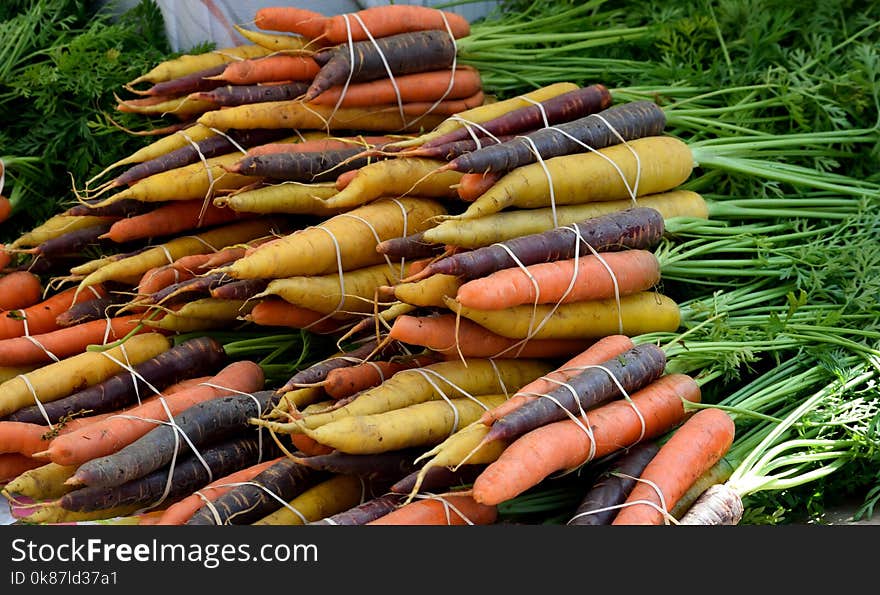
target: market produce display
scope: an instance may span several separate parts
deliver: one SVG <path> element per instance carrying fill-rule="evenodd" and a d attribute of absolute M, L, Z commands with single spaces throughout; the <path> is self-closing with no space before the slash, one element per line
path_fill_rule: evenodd
<path fill-rule="evenodd" d="M 18 523 L 107 523 L 175 525 L 485 525 L 503 523 L 590 525 L 718 525 L 820 522 L 824 507 L 855 496 L 869 517 L 878 499 L 880 313 L 877 309 L 880 97 L 877 6 L 840 1 L 806 12 L 773 2 L 758 12 L 748 0 L 691 8 L 592 2 L 503 2 L 492 16 L 472 23 L 442 9 L 394 4 L 332 17 L 283 5 L 259 10 L 239 31 L 249 43 L 153 59 L 113 84 L 114 115 L 129 124 L 115 133 L 138 146 L 106 155 L 68 177 L 70 200 L 23 229 L 4 227 L 0 285 L 0 483 Z M 30 155 L 3 160 L 14 170 L 13 203 L 25 196 Z"/>

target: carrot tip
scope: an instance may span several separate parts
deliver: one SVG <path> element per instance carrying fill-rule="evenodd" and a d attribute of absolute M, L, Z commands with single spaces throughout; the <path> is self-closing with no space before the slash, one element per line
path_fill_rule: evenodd
<path fill-rule="evenodd" d="M 41 451 L 31 454 L 31 457 L 44 459 L 49 457 L 51 451 L 47 450 L 43 450 L 45 451 Z"/>
<path fill-rule="evenodd" d="M 85 482 L 80 478 L 75 475 L 64 481 L 64 485 L 73 486 L 80 486 L 85 485 Z"/>

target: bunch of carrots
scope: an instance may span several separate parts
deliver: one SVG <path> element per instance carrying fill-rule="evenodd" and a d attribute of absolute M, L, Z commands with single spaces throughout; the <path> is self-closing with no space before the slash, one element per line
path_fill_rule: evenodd
<path fill-rule="evenodd" d="M 688 143 L 665 131 L 673 112 L 649 100 L 619 101 L 606 85 L 557 82 L 500 102 L 483 94 L 479 72 L 456 61 L 470 26 L 455 14 L 429 8 L 394 5 L 331 18 L 294 8 L 260 9 L 255 30 L 239 29 L 251 44 L 166 61 L 125 87 L 141 98 L 120 100 L 118 110 L 179 117 L 158 139 L 85 182 L 78 203 L 5 246 L 0 283 L 0 481 L 23 522 L 50 523 L 122 518 L 149 524 L 488 524 L 499 519 L 499 509 L 556 474 L 588 469 L 596 475 L 569 524 L 674 524 L 707 486 L 698 481 L 722 460 L 734 441 L 735 423 L 726 411 L 701 404 L 701 386 L 717 376 L 677 372 L 669 350 L 637 337 L 677 334 L 685 317 L 681 304 L 660 290 L 665 267 L 688 268 L 664 252 L 680 233 L 713 227 L 711 204 L 686 186 L 696 168 L 737 170 L 745 143 Z M 336 343 L 316 360 L 301 355 L 282 383 L 269 381 L 266 363 L 251 360 L 213 337 L 255 330 L 266 344 L 280 334 L 320 335 Z M 721 221 L 712 244 L 739 254 L 752 248 L 720 238 L 729 232 Z M 804 144 L 804 138 L 755 140 L 762 150 Z M 785 176 L 811 180 L 809 171 L 779 170 Z"/>

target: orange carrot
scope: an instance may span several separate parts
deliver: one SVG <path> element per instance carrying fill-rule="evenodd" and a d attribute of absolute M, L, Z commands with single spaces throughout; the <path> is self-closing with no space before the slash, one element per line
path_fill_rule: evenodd
<path fill-rule="evenodd" d="M 182 270 L 172 265 L 163 265 L 165 266 L 155 267 L 150 269 L 145 272 L 138 283 L 136 291 L 138 295 L 146 296 L 151 295 L 171 285 L 194 278 L 195 274 L 191 271 L 187 270 Z"/>
<path fill-rule="evenodd" d="M 17 271 L 0 277 L 0 310 L 10 310 L 24 308 L 34 305 L 41 300 L 43 287 L 40 278 L 36 275 L 27 271 Z"/>
<path fill-rule="evenodd" d="M 365 524 L 370 525 L 486 525 L 494 523 L 497 518 L 497 510 L 496 506 L 480 504 L 468 495 L 448 495 L 433 497 L 412 501 L 381 517 Z"/>
<path fill-rule="evenodd" d="M 255 14 L 255 24 L 259 29 L 296 33 L 310 39 L 315 39 L 323 34 L 327 19 L 325 15 L 314 11 L 290 6 L 277 6 L 273 7 L 266 7 L 258 9 Z"/>
<path fill-rule="evenodd" d="M 306 329 L 317 334 L 328 334 L 338 331 L 344 322 L 330 318 L 325 318 L 326 315 L 316 311 L 300 307 L 278 298 L 264 298 L 243 318 L 260 326 L 278 326 L 302 329 Z"/>
<path fill-rule="evenodd" d="M 634 345 L 631 339 L 624 335 L 610 335 L 599 340 L 582 352 L 567 361 L 551 373 L 537 379 L 523 387 L 509 399 L 500 405 L 488 411 L 481 417 L 480 422 L 488 425 L 527 402 L 537 398 L 541 394 L 548 392 L 558 387 L 560 381 L 564 381 L 578 374 L 583 370 L 583 366 L 600 364 L 631 349 Z"/>
<path fill-rule="evenodd" d="M 2 244 L 0 244 L 0 269 L 4 269 L 11 261 L 11 255 L 5 250 L 5 246 Z"/>
<path fill-rule="evenodd" d="M 166 387 L 162 392 L 162 394 L 168 396 L 191 388 L 205 382 L 210 382 L 211 376 L 202 376 L 198 377 L 185 379 L 179 382 Z M 153 395 L 157 397 L 159 395 Z"/>
<path fill-rule="evenodd" d="M 10 217 L 12 210 L 12 206 L 8 198 L 0 195 L 0 223 L 4 222 Z"/>
<path fill-rule="evenodd" d="M 327 454 L 334 451 L 334 449 L 330 447 L 321 444 L 312 438 L 303 434 L 292 434 L 290 437 L 292 443 L 298 450 L 307 456 L 317 456 Z"/>
<path fill-rule="evenodd" d="M 326 394 L 332 398 L 337 400 L 353 395 L 362 390 L 379 385 L 398 371 L 419 367 L 438 362 L 435 358 L 429 356 L 405 359 L 397 361 L 374 361 L 331 370 L 321 384 Z"/>
<path fill-rule="evenodd" d="M 294 56 L 283 54 L 275 54 L 267 56 L 231 62 L 220 75 L 211 78 L 236 85 L 244 85 L 280 81 L 307 81 L 313 79 L 320 69 L 313 58 L 305 56 Z"/>
<path fill-rule="evenodd" d="M 5 484 L 14 479 L 26 471 L 45 465 L 44 461 L 17 453 L 0 454 L 0 484 Z"/>
<path fill-rule="evenodd" d="M 669 374 L 631 395 L 631 401 L 620 399 L 595 408 L 579 418 L 580 424 L 568 419 L 542 426 L 524 434 L 510 443 L 502 452 L 498 459 L 486 467 L 474 483 L 473 492 L 475 500 L 487 504 L 497 504 L 512 498 L 535 485 L 554 472 L 574 468 L 647 439 L 653 438 L 673 428 L 686 417 L 683 401 L 700 402 L 700 388 L 692 378 L 683 374 Z"/>
<path fill-rule="evenodd" d="M 350 170 L 346 172 L 341 173 L 337 178 L 335 185 L 337 190 L 341 190 L 345 188 L 358 174 L 358 170 L 356 169 L 354 170 Z"/>
<path fill-rule="evenodd" d="M 48 364 L 53 361 L 52 354 L 61 359 L 83 352 L 90 345 L 101 344 L 105 342 L 111 342 L 120 339 L 136 328 L 142 315 L 135 314 L 110 318 L 97 320 L 81 323 L 40 334 L 31 333 L 30 338 L 22 336 L 0 340 L 0 366 L 20 366 L 43 363 Z M 152 332 L 147 326 L 137 332 Z"/>
<path fill-rule="evenodd" d="M 502 178 L 504 174 L 503 172 L 488 172 L 484 173 L 467 173 L 462 176 L 457 187 L 458 197 L 465 201 L 473 202 Z"/>
<path fill-rule="evenodd" d="M 219 208 L 209 204 L 206 208 L 202 200 L 185 200 L 181 201 L 172 201 L 143 214 L 121 219 L 113 224 L 107 232 L 99 238 L 108 239 L 118 243 L 122 243 L 140 239 L 171 235 L 177 233 L 239 220 L 247 217 L 230 209 Z"/>
<path fill-rule="evenodd" d="M 330 17 L 310 10 L 285 6 L 260 8 L 256 13 L 255 25 L 261 29 L 296 33 L 313 40 L 318 40 L 331 44 L 340 44 L 348 41 L 350 29 L 352 42 L 368 40 L 367 31 L 375 38 L 413 31 L 436 29 L 447 31 L 447 25 L 455 38 L 466 37 L 470 32 L 470 25 L 465 18 L 457 14 L 428 7 L 405 5 L 387 5 L 362 10 L 350 15 L 337 15 Z M 360 18 L 366 26 L 367 32 L 355 16 Z"/>
<path fill-rule="evenodd" d="M 696 480 L 726 454 L 734 439 L 735 425 L 729 414 L 717 407 L 700 410 L 683 423 L 661 447 L 659 451 L 643 471 L 637 483 L 613 521 L 612 525 L 662 525 L 666 520 L 662 510 L 670 511 Z M 652 502 L 653 506 L 643 502 Z"/>
<path fill-rule="evenodd" d="M 651 251 L 634 249 L 583 256 L 577 260 L 569 259 L 500 270 L 483 277 L 466 282 L 458 289 L 456 300 L 464 306 L 489 310 L 498 310 L 525 304 L 551 304 L 615 298 L 615 294 L 622 296 L 650 289 L 660 281 L 660 262 Z"/>
<path fill-rule="evenodd" d="M 483 105 L 486 97 L 482 91 L 479 91 L 465 98 L 444 100 L 439 102 L 434 101 L 412 102 L 407 102 L 402 104 L 404 114 L 410 116 L 420 116 L 428 114 L 446 116 L 452 116 L 464 111 Z"/>
<path fill-rule="evenodd" d="M 117 411 L 89 416 L 77 417 L 58 425 L 52 430 L 47 426 L 33 423 L 10 421 L 0 421 L 0 453 L 17 453 L 30 456 L 47 448 L 55 436 L 68 433 L 117 414 Z"/>
<path fill-rule="evenodd" d="M 454 100 L 470 98 L 482 90 L 479 72 L 472 67 L 459 67 L 454 70 L 440 70 L 395 76 L 393 82 L 388 78 L 349 85 L 343 96 L 343 86 L 332 87 L 313 100 L 315 104 L 335 106 L 341 97 L 344 97 L 339 105 L 346 107 L 370 107 L 376 105 L 387 104 L 425 102 L 432 103 L 442 98 L 446 100 Z"/>
<path fill-rule="evenodd" d="M 73 287 L 55 294 L 30 307 L 20 310 L 11 311 L 0 315 L 0 340 L 23 336 L 25 332 L 25 324 L 23 318 L 27 319 L 27 330 L 31 335 L 46 333 L 60 328 L 56 323 L 57 316 L 67 310 L 75 303 L 81 303 L 99 297 L 105 297 L 108 293 L 99 285 L 93 287 L 94 291 L 83 291 L 74 300 L 77 288 Z"/>
<path fill-rule="evenodd" d="M 522 342 L 518 340 L 503 337 L 469 320 L 462 318 L 456 319 L 455 314 L 442 314 L 434 316 L 421 316 L 401 315 L 396 318 L 389 332 L 389 336 L 403 343 L 422 346 L 455 357 L 459 356 L 483 358 L 487 357 L 500 358 L 548 358 L 569 356 L 583 350 L 589 345 L 589 341 L 577 339 L 534 339 Z"/>
<path fill-rule="evenodd" d="M 204 505 L 206 500 L 212 501 L 232 488 L 229 484 L 250 481 L 257 475 L 281 459 L 277 458 L 269 461 L 265 461 L 238 471 L 218 479 L 209 484 L 195 493 L 173 504 L 167 508 L 155 523 L 157 525 L 182 525 L 200 508 Z"/>
<path fill-rule="evenodd" d="M 235 391 L 252 392 L 262 389 L 264 380 L 262 369 L 259 365 L 248 360 L 241 360 L 228 365 L 211 378 L 210 383 L 224 389 L 206 385 L 199 385 L 130 409 L 126 414 L 146 419 L 132 419 L 125 417 L 112 417 L 55 439 L 44 453 L 54 463 L 65 465 L 79 465 L 91 459 L 110 454 L 133 442 L 154 428 L 156 424 L 148 420 L 168 420 L 166 409 L 174 415 L 194 405 Z"/>

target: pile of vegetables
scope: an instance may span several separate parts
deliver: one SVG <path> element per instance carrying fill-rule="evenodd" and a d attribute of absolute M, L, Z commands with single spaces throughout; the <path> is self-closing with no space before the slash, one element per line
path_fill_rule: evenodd
<path fill-rule="evenodd" d="M 0 476 L 19 522 L 48 523 L 100 520 L 147 524 L 487 524 L 502 522 L 589 524 L 729 524 L 797 521 L 783 505 L 807 487 L 811 506 L 843 476 L 867 493 L 865 512 L 874 506 L 880 405 L 876 389 L 880 321 L 876 306 L 878 176 L 867 174 L 878 135 L 877 51 L 865 44 L 853 54 L 867 68 L 847 81 L 858 100 L 824 105 L 825 81 L 795 86 L 819 61 L 797 64 L 788 82 L 736 80 L 727 44 L 717 71 L 729 87 L 670 77 L 668 65 L 644 57 L 642 46 L 672 48 L 686 29 L 721 31 L 717 17 L 694 24 L 671 11 L 644 22 L 598 2 L 505 4 L 507 12 L 474 24 L 439 9 L 391 5 L 333 17 L 283 6 L 257 11 L 253 29 L 238 28 L 249 44 L 166 59 L 130 78 L 118 94 L 116 111 L 142 119 L 158 138 L 74 181 L 75 203 L 8 242 L 0 291 Z M 868 25 L 832 47 L 846 49 L 876 28 Z M 556 57 L 553 68 L 525 60 L 526 56 Z M 792 125 L 810 113 L 810 128 Z"/>

